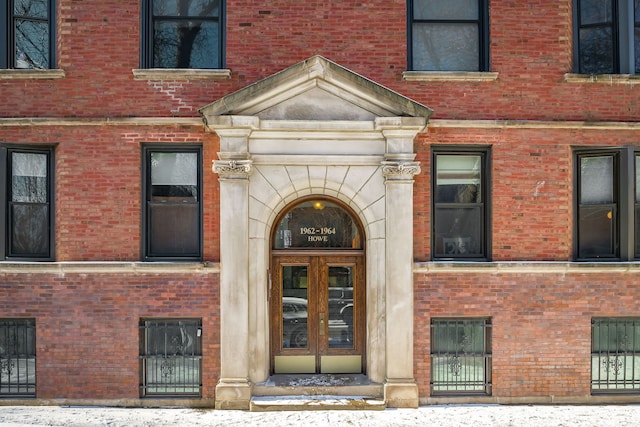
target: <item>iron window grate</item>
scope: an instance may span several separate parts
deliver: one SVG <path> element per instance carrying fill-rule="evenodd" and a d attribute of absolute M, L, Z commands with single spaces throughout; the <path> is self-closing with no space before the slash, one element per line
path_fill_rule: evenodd
<path fill-rule="evenodd" d="M 202 389 L 202 324 L 200 319 L 165 319 L 155 320 L 147 319 L 142 321 L 140 326 L 141 334 L 141 397 L 168 397 L 181 396 L 200 397 Z"/>
<path fill-rule="evenodd" d="M 640 393 L 640 319 L 592 319 L 592 343 L 591 366 L 592 372 L 591 387 L 592 393 Z"/>
<path fill-rule="evenodd" d="M 491 325 L 489 319 L 433 319 L 431 323 L 431 395 L 469 395 L 474 394 L 491 395 Z"/>
<path fill-rule="evenodd" d="M 0 319 L 0 397 L 36 397 L 36 378 L 35 319 Z"/>

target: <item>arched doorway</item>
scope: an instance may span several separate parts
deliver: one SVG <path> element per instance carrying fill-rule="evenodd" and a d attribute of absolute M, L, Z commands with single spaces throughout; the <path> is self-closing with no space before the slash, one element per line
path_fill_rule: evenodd
<path fill-rule="evenodd" d="M 352 373 L 363 373 L 365 368 L 365 277 L 363 235 L 362 226 L 350 210 L 339 201 L 325 197 L 310 196 L 298 200 L 286 208 L 276 221 L 271 240 L 271 286 L 269 292 L 269 307 L 271 327 L 271 372 L 275 374 Z"/>

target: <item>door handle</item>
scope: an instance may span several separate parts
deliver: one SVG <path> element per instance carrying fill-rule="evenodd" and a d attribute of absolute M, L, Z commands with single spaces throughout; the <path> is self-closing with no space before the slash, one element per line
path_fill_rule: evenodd
<path fill-rule="evenodd" d="M 319 334 L 320 336 L 324 336 L 325 334 L 325 315 L 324 313 L 320 313 L 319 316 Z"/>

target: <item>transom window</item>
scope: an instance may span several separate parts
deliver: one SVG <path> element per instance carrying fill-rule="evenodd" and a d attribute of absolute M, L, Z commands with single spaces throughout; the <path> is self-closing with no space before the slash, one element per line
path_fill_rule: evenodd
<path fill-rule="evenodd" d="M 145 187 L 144 222 L 145 235 L 144 255 L 146 260 L 168 259 L 183 260 L 200 260 L 202 256 L 201 147 L 183 147 L 147 146 L 144 150 L 143 172 L 145 176 Z"/>
<path fill-rule="evenodd" d="M 140 325 L 141 359 L 141 396 L 201 396 L 202 382 L 202 324 L 201 319 L 143 319 Z"/>
<path fill-rule="evenodd" d="M 143 0 L 143 11 L 144 15 L 142 59 L 143 67 L 150 68 L 160 68 L 213 69 L 222 68 L 223 32 L 223 0 Z"/>
<path fill-rule="evenodd" d="M 0 33 L 0 69 L 47 69 L 53 66 L 53 55 L 55 43 L 54 32 L 54 16 L 55 4 L 53 0 L 0 0 L 0 28 L 4 29 Z"/>
<path fill-rule="evenodd" d="M 574 13 L 576 25 L 575 62 L 578 73 L 591 74 L 635 74 L 640 73 L 640 0 L 574 0 Z"/>
<path fill-rule="evenodd" d="M 433 158 L 434 171 L 433 190 L 434 209 L 433 224 L 433 256 L 437 259 L 472 258 L 487 259 L 489 248 L 487 235 L 488 225 L 487 211 L 488 201 L 488 151 L 435 151 Z"/>
<path fill-rule="evenodd" d="M 582 260 L 595 259 L 628 260 L 640 257 L 640 237 L 639 233 L 640 213 L 640 182 L 637 171 L 640 170 L 640 154 L 632 146 L 619 149 L 608 149 L 577 151 L 576 156 L 577 202 L 576 217 L 576 258 Z"/>
<path fill-rule="evenodd" d="M 489 71 L 488 1 L 484 0 L 408 0 L 409 64 L 409 69 L 417 71 Z"/>
<path fill-rule="evenodd" d="M 20 147 L 0 147 L 0 162 L 6 169 L 0 176 L 0 202 L 4 205 L 0 211 L 0 218 L 1 222 L 0 233 L 4 235 L 4 243 L 0 249 L 0 259 L 29 260 L 38 260 L 43 261 L 52 260 L 54 235 L 52 199 L 51 191 L 53 187 L 52 169 L 53 149 L 46 147 L 42 148 Z"/>
<path fill-rule="evenodd" d="M 431 324 L 431 390 L 433 395 L 454 394 L 491 394 L 491 326 L 490 319 L 483 318 L 481 319 L 432 319 Z"/>
<path fill-rule="evenodd" d="M 592 372 L 591 389 L 593 393 L 640 393 L 640 318 L 630 319 L 603 318 L 603 319 L 592 319 Z"/>
<path fill-rule="evenodd" d="M 36 376 L 35 319 L 8 319 L 0 319 L 0 397 L 36 397 Z"/>

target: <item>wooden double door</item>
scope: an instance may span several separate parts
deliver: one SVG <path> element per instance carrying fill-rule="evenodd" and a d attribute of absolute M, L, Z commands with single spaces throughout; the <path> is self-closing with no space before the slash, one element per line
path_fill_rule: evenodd
<path fill-rule="evenodd" d="M 361 254 L 347 255 L 341 254 L 323 255 L 293 255 L 273 256 L 270 298 L 271 334 L 271 368 L 273 373 L 362 373 L 365 362 L 365 336 L 364 277 L 363 258 Z"/>

